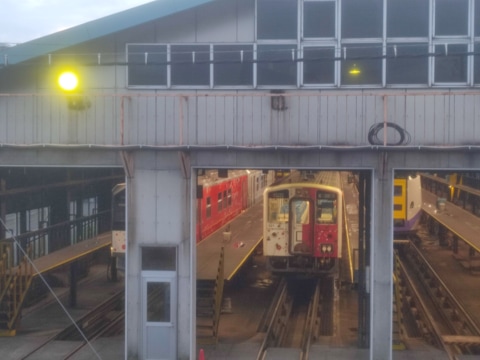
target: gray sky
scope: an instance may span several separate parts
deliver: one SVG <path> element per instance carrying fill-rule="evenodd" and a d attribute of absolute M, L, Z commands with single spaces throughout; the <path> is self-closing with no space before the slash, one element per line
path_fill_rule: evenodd
<path fill-rule="evenodd" d="M 84 23 L 93 20 L 153 1 L 154 0 L 0 0 L 0 43 L 20 43 L 28 41 Z"/>

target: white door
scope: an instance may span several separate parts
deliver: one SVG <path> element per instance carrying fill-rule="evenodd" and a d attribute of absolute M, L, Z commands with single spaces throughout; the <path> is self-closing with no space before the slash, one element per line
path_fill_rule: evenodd
<path fill-rule="evenodd" d="M 177 294 L 175 272 L 170 272 L 144 271 L 142 274 L 142 310 L 144 329 L 143 339 L 144 347 L 144 360 L 175 360 L 177 352 L 176 349 L 176 306 L 177 302 L 176 295 Z"/>

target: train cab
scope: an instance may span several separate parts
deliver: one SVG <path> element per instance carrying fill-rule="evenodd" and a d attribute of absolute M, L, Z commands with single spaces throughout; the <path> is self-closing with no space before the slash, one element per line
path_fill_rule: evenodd
<path fill-rule="evenodd" d="M 342 207 L 343 201 L 341 189 L 316 183 L 297 183 L 273 186 L 266 189 L 264 195 L 264 253 L 268 260 L 269 270 L 281 272 L 331 272 L 335 267 L 337 258 L 341 257 L 342 235 Z"/>

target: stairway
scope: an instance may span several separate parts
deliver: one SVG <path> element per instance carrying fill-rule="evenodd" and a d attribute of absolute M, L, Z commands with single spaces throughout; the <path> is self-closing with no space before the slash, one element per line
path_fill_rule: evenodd
<path fill-rule="evenodd" d="M 218 340 L 218 329 L 223 295 L 224 279 L 224 249 L 222 246 L 216 279 L 208 280 L 197 280 L 197 291 L 196 296 L 197 300 L 196 305 L 196 318 L 197 324 L 196 328 L 197 332 L 197 344 L 205 345 L 216 344 Z"/>
<path fill-rule="evenodd" d="M 10 267 L 11 262 L 9 257 L 11 253 L 11 248 L 3 247 L 0 248 L 1 253 L 0 256 L 0 336 L 15 336 L 17 324 L 20 317 L 22 307 L 33 279 L 33 269 L 32 265 L 25 256 L 17 267 Z"/>

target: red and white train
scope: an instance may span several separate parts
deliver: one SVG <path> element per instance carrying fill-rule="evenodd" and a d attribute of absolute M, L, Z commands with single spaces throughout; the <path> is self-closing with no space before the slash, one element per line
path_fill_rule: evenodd
<path fill-rule="evenodd" d="M 328 273 L 336 271 L 338 260 L 342 255 L 343 217 L 343 193 L 340 186 L 340 173 L 327 171 L 314 173 L 298 172 L 293 172 L 285 183 L 267 187 L 264 193 L 264 235 L 263 248 L 269 269 L 276 272 L 293 273 Z"/>

